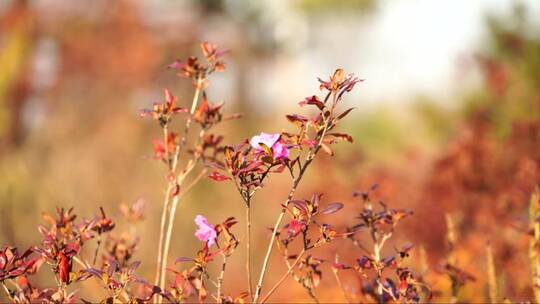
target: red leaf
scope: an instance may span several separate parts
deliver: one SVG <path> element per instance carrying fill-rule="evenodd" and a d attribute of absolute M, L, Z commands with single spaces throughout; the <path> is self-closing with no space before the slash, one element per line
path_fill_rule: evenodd
<path fill-rule="evenodd" d="M 60 278 L 61 282 L 66 283 L 64 284 L 69 284 L 70 282 L 69 274 L 71 270 L 71 262 L 68 257 L 62 253 L 59 253 L 59 258 L 58 271 Z"/>
<path fill-rule="evenodd" d="M 221 182 L 222 181 L 230 180 L 231 178 L 222 174 L 217 171 L 213 171 L 208 177 L 214 180 L 215 181 Z"/>
<path fill-rule="evenodd" d="M 301 106 L 308 105 L 315 105 L 320 109 L 318 110 L 323 110 L 325 106 L 323 102 L 315 95 L 314 95 L 304 99 L 303 101 L 299 102 L 300 107 Z"/>

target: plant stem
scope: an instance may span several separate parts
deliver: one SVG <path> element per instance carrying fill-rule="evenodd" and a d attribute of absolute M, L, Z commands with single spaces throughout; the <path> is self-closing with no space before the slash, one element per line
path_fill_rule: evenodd
<path fill-rule="evenodd" d="M 318 143 L 316 147 L 310 151 L 306 158 L 305 162 L 300 171 L 298 175 L 293 181 L 291 189 L 273 228 L 272 235 L 269 243 L 267 249 L 263 264 L 257 285 L 255 295 L 253 302 L 256 304 L 261 292 L 264 279 L 267 269 L 274 242 L 276 238 L 279 227 L 280 226 L 289 204 L 304 174 L 318 152 L 322 146 L 322 142 L 326 134 L 326 132 L 330 127 L 328 119 L 324 119 L 324 127 L 319 139 Z"/>
<path fill-rule="evenodd" d="M 167 211 L 169 207 L 169 201 L 170 193 L 172 189 L 172 184 L 170 181 L 167 188 L 163 205 L 161 220 L 160 226 L 160 230 L 158 250 L 157 263 L 156 275 L 154 285 L 159 285 L 160 275 L 161 275 L 160 271 L 162 262 L 163 254 L 163 245 L 165 233 L 165 229 L 167 217 Z M 161 296 L 158 296 L 158 303 L 162 302 L 161 301 Z"/>
<path fill-rule="evenodd" d="M 7 286 L 6 287 L 5 282 L 2 282 L 2 285 L 6 294 L 10 300 L 14 303 L 16 302 L 14 298 L 12 296 L 11 292 Z"/>
<path fill-rule="evenodd" d="M 222 267 L 220 274 L 218 278 L 217 287 L 217 299 L 218 303 L 222 303 L 221 297 L 221 293 L 224 276 L 226 267 L 227 260 L 227 256 L 226 255 L 222 253 L 223 260 Z"/>
<path fill-rule="evenodd" d="M 379 269 L 377 269 L 377 280 L 376 278 L 377 284 L 377 293 L 379 297 L 379 303 L 384 303 L 383 292 L 383 286 L 381 280 L 382 275 L 382 271 Z M 376 265 L 378 265 L 380 260 L 380 249 L 379 244 L 376 239 L 374 245 L 374 256 Z"/>
<path fill-rule="evenodd" d="M 83 267 L 83 269 L 86 269 L 91 268 L 89 264 L 84 261 L 83 261 L 76 256 L 74 256 L 73 259 L 74 261 Z"/>
<path fill-rule="evenodd" d="M 160 232 L 155 285 L 159 285 L 160 289 L 163 290 L 165 283 L 165 271 L 167 263 L 168 251 L 168 247 L 170 240 L 170 235 L 168 231 L 173 229 L 168 227 L 173 226 L 170 221 L 174 219 L 173 209 L 176 210 L 176 205 L 179 199 L 179 195 L 175 195 L 173 199 L 173 207 L 168 213 L 170 206 L 170 196 L 171 192 L 176 186 L 180 187 L 179 178 L 179 174 L 176 175 L 176 172 L 182 147 L 186 145 L 188 135 L 193 115 L 197 106 L 199 97 L 202 87 L 203 77 L 199 74 L 197 81 L 195 90 L 189 115 L 186 122 L 182 139 L 180 143 L 176 145 L 175 152 L 172 161 L 167 160 L 168 167 L 170 172 L 169 173 L 177 176 L 173 179 L 169 180 L 166 194 L 164 200 L 163 208 L 160 227 Z M 164 126 L 165 145 L 167 150 L 167 130 Z M 159 294 L 156 301 L 161 304 L 162 298 Z M 167 239 L 165 239 L 165 230 L 167 233 Z M 167 221 L 167 215 L 169 215 L 169 221 Z"/>
<path fill-rule="evenodd" d="M 497 282 L 493 251 L 492 247 L 490 243 L 488 243 L 486 249 L 487 269 L 489 298 L 489 302 L 492 303 L 496 303 L 498 298 Z"/>
<path fill-rule="evenodd" d="M 392 233 L 384 233 L 380 239 L 378 234 L 375 230 L 375 228 L 372 228 L 371 235 L 373 240 L 375 265 L 379 265 L 381 261 L 381 252 L 383 247 L 386 241 L 391 237 Z M 379 297 L 379 303 L 384 303 L 384 299 L 383 290 L 385 291 L 382 281 L 382 269 L 377 268 L 377 276 L 376 280 L 378 284 L 377 293 Z M 390 292 L 391 297 L 395 296 Z"/>
<path fill-rule="evenodd" d="M 246 201 L 247 204 L 246 209 L 246 266 L 247 276 L 248 288 L 250 299 L 253 299 L 253 292 L 251 274 L 251 249 L 250 251 L 251 245 L 251 214 L 250 197 L 248 193 L 248 197 Z"/>
<path fill-rule="evenodd" d="M 96 263 L 99 251 L 102 240 L 101 239 L 101 233 L 98 235 L 97 246 L 94 253 L 93 261 L 92 265 L 96 265 L 94 264 Z"/>
<path fill-rule="evenodd" d="M 161 274 L 160 272 L 163 256 L 163 246 L 165 229 L 166 225 L 167 215 L 169 207 L 170 198 L 170 194 L 174 186 L 173 182 L 169 180 L 165 196 L 163 206 L 161 219 L 160 224 L 160 229 L 158 249 L 156 274 L 155 278 L 154 285 L 158 286 Z M 168 139 L 168 127 L 166 123 L 163 127 L 163 133 L 166 159 L 167 166 L 170 173 L 174 172 L 173 171 L 173 167 L 176 167 L 177 160 L 179 152 L 178 146 L 176 149 L 175 154 L 173 158 L 173 164 L 171 164 L 171 160 L 169 155 L 167 137 Z M 161 296 L 158 296 L 158 303 L 161 302 Z"/>
<path fill-rule="evenodd" d="M 529 218 L 530 232 L 532 229 L 533 235 L 529 242 L 529 259 L 531 271 L 532 287 L 534 298 L 533 302 L 540 303 L 540 290 L 538 286 L 540 286 L 540 261 L 538 253 L 538 248 L 540 240 L 540 223 L 538 222 L 539 210 L 539 205 L 540 201 L 539 196 L 539 191 L 537 187 L 531 196 L 529 208 Z"/>
<path fill-rule="evenodd" d="M 167 227 L 165 239 L 163 252 L 163 256 L 160 273 L 160 288 L 164 288 L 165 284 L 166 269 L 171 238 L 172 238 L 172 232 L 174 224 L 174 219 L 178 203 L 185 192 L 181 193 L 183 194 L 178 194 L 174 196 L 171 204 L 171 209 L 169 213 L 169 218 L 167 222 Z M 178 184 L 182 184 L 183 180 L 193 169 L 195 167 L 196 161 L 193 161 L 191 166 L 185 170 L 188 170 L 179 177 Z M 201 176 L 203 176 L 199 175 L 199 180 Z"/>
<path fill-rule="evenodd" d="M 305 249 L 302 249 L 302 250 L 294 262 L 288 266 L 288 270 L 287 271 L 269 291 L 266 295 L 261 301 L 261 303 L 265 303 L 268 299 L 277 289 L 285 280 L 292 272 L 295 266 L 296 266 L 303 256 L 305 252 Z"/>
<path fill-rule="evenodd" d="M 336 280 L 341 291 L 343 296 L 345 299 L 347 303 L 351 303 L 346 293 L 342 282 L 339 276 L 338 270 L 336 268 L 332 268 L 333 273 Z M 336 253 L 335 262 L 336 264 L 339 263 L 339 257 Z"/>

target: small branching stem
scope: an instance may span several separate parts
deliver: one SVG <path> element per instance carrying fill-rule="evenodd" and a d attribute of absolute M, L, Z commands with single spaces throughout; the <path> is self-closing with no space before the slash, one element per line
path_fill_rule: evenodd
<path fill-rule="evenodd" d="M 248 290 L 250 298 L 251 300 L 253 296 L 253 291 L 251 275 L 251 214 L 250 197 L 249 194 L 246 200 L 246 266 L 247 276 Z"/>
<path fill-rule="evenodd" d="M 295 193 L 299 184 L 303 177 L 307 169 L 322 146 L 323 141 L 327 131 L 331 126 L 329 120 L 325 118 L 324 123 L 324 127 L 320 135 L 317 145 L 309 152 L 303 165 L 297 177 L 293 180 L 291 189 L 284 204 L 273 228 L 271 238 L 269 242 L 257 285 L 255 295 L 253 301 L 256 304 L 261 293 L 262 287 L 267 269 L 270 257 L 277 235 L 280 226 L 286 212 L 287 208 Z"/>
<path fill-rule="evenodd" d="M 198 181 L 204 176 L 205 170 L 203 170 L 193 181 L 185 190 L 178 194 L 174 196 L 172 201 L 171 208 L 169 214 L 169 218 L 167 222 L 167 229 L 165 239 L 162 264 L 160 272 L 161 274 L 160 281 L 160 285 L 164 287 L 165 283 L 165 278 L 168 255 L 170 246 L 170 242 L 172 237 L 172 232 L 174 224 L 174 219 L 177 207 L 181 197 L 186 194 L 189 189 Z M 180 175 L 177 182 L 179 186 L 191 171 L 192 172 L 200 156 L 201 155 L 197 155 L 194 159 L 190 160 L 186 169 L 182 175 Z M 201 139 L 204 135 L 204 132 L 201 132 Z"/>
<path fill-rule="evenodd" d="M 376 229 L 372 227 L 371 234 L 373 241 L 373 245 L 374 249 L 373 252 L 373 256 L 375 260 L 375 264 L 377 265 L 377 275 L 376 279 L 377 285 L 377 294 L 379 297 L 379 303 L 384 303 L 384 296 L 383 291 L 387 291 L 386 290 L 382 282 L 382 268 L 379 266 L 381 262 L 381 256 L 382 250 L 386 241 L 390 238 L 392 234 L 391 232 L 387 233 L 383 233 L 381 238 L 377 231 L 374 230 Z M 394 297 L 393 293 L 389 292 L 392 297 Z"/>
<path fill-rule="evenodd" d="M 170 233 L 168 233 L 172 226 L 171 219 L 174 220 L 174 215 L 173 210 L 175 211 L 179 198 L 178 194 L 174 195 L 171 209 L 171 202 L 170 197 L 175 188 L 180 186 L 179 180 L 185 178 L 187 170 L 178 174 L 176 173 L 182 148 L 186 144 L 189 131 L 191 124 L 192 118 L 196 108 L 202 88 L 203 78 L 201 74 L 197 78 L 196 86 L 189 114 L 184 128 L 184 132 L 180 143 L 176 145 L 172 161 L 169 158 L 167 138 L 168 134 L 167 125 L 164 126 L 164 140 L 167 158 L 167 163 L 169 170 L 169 180 L 164 200 L 160 226 L 160 232 L 158 248 L 157 267 L 155 281 L 155 285 L 159 285 L 160 289 L 163 290 L 165 283 L 165 271 L 167 263 L 168 249 L 170 241 Z M 157 300 L 158 304 L 162 302 L 162 297 L 158 295 Z M 167 238 L 164 236 L 167 231 Z M 184 178 L 180 178 L 182 174 Z"/>

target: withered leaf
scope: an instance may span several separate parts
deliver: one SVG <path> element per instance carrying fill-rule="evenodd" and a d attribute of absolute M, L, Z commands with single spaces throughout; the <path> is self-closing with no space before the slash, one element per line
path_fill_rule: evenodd
<path fill-rule="evenodd" d="M 342 209 L 344 206 L 343 204 L 339 202 L 334 202 L 336 203 L 331 203 L 326 206 L 321 212 L 321 213 L 326 215 L 335 213 Z"/>
<path fill-rule="evenodd" d="M 334 153 L 331 148 L 327 145 L 323 143 L 322 142 L 321 146 L 324 151 L 331 156 L 334 156 Z"/>
<path fill-rule="evenodd" d="M 308 120 L 307 118 L 301 115 L 296 114 L 292 114 L 290 115 L 286 115 L 286 118 L 292 123 L 298 126 L 303 126 Z"/>
<path fill-rule="evenodd" d="M 352 136 L 349 135 L 344 133 L 329 133 L 326 135 L 330 136 L 335 137 L 339 139 L 344 140 L 351 143 L 353 142 L 353 140 Z"/>

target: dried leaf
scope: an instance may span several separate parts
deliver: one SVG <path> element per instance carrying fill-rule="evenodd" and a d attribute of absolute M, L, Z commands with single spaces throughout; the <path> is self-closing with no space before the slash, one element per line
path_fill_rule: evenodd
<path fill-rule="evenodd" d="M 339 139 L 344 140 L 351 143 L 353 142 L 353 140 L 352 136 L 349 135 L 344 133 L 328 133 L 327 136 L 330 136 L 335 137 Z"/>
<path fill-rule="evenodd" d="M 334 202 L 336 203 L 331 203 L 322 210 L 321 213 L 326 215 L 335 213 L 342 209 L 344 206 L 343 204 L 339 202 Z"/>
<path fill-rule="evenodd" d="M 331 148 L 327 145 L 323 143 L 322 142 L 321 146 L 325 152 L 331 156 L 334 156 L 334 153 Z"/>

